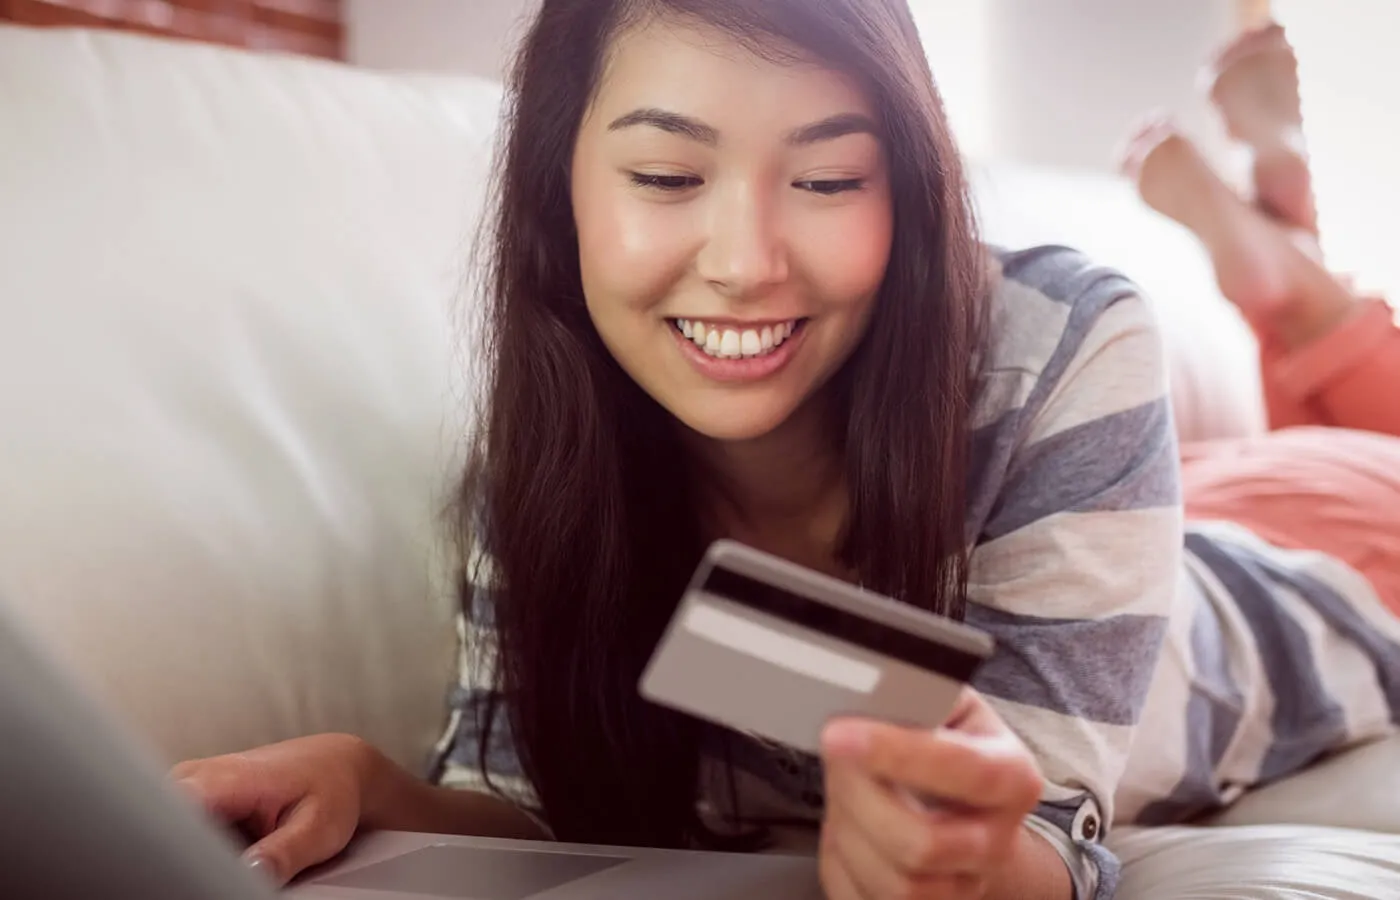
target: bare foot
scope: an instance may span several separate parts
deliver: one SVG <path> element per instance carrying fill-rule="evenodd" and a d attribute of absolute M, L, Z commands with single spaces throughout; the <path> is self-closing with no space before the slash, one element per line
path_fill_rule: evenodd
<path fill-rule="evenodd" d="M 1296 227 L 1316 232 L 1316 212 L 1306 151 L 1303 143 L 1301 107 L 1296 56 L 1280 25 L 1272 24 L 1243 33 L 1222 49 L 1204 73 L 1211 100 L 1218 109 L 1231 136 L 1250 145 L 1254 153 L 1254 180 L 1257 202 L 1266 213 Z"/>
<path fill-rule="evenodd" d="M 1127 144 L 1122 165 L 1126 175 L 1134 179 L 1145 203 L 1191 230 L 1208 250 L 1221 291 L 1253 323 L 1277 326 L 1290 333 L 1294 322 L 1308 322 L 1310 328 L 1327 316 L 1350 309 L 1353 301 L 1343 287 L 1324 270 L 1307 248 L 1312 236 L 1292 231 L 1245 203 L 1213 170 L 1197 148 L 1168 118 L 1156 118 L 1146 123 Z M 1284 335 L 1286 341 L 1298 335 Z"/>
<path fill-rule="evenodd" d="M 1250 144 L 1277 143 L 1281 137 L 1301 126 L 1301 107 L 1298 87 L 1297 60 L 1281 26 L 1271 25 L 1244 32 L 1220 50 L 1204 74 L 1209 86 L 1210 98 L 1222 114 L 1231 137 Z"/>

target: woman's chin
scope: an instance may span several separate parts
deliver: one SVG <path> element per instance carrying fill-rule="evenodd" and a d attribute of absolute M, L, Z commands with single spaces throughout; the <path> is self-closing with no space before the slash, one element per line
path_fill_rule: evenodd
<path fill-rule="evenodd" d="M 729 405 L 722 409 L 688 410 L 671 410 L 678 419 L 699 436 L 716 442 L 729 443 L 739 443 L 757 440 L 773 433 L 790 418 L 795 408 L 790 406 L 745 409 L 740 406 Z"/>

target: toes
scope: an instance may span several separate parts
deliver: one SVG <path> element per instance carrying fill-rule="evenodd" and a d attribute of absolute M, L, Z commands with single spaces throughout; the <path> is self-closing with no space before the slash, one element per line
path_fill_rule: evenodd
<path fill-rule="evenodd" d="M 1199 86 L 1214 104 L 1229 115 L 1232 101 L 1239 103 L 1251 102 L 1250 94 L 1258 92 L 1263 85 L 1285 81 L 1296 82 L 1296 58 L 1281 26 L 1271 24 L 1243 34 L 1215 56 L 1199 73 Z M 1284 93 L 1297 93 L 1295 87 L 1290 91 L 1285 88 Z M 1279 93 L 1277 87 L 1265 93 Z"/>
<path fill-rule="evenodd" d="M 1286 48 L 1288 46 L 1284 30 L 1281 25 L 1272 22 L 1250 29 L 1241 33 L 1227 43 L 1214 54 L 1206 69 L 1220 73 L 1246 58 L 1262 52 Z"/>
<path fill-rule="evenodd" d="M 1165 112 L 1155 111 L 1139 121 L 1118 149 L 1117 155 L 1119 172 L 1135 181 L 1139 180 L 1149 157 L 1170 140 L 1179 136 L 1180 131 L 1174 119 Z"/>

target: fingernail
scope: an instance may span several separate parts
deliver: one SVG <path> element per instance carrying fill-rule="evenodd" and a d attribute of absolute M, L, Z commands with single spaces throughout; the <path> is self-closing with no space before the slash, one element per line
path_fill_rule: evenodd
<path fill-rule="evenodd" d="M 244 857 L 244 864 L 251 870 L 273 882 L 278 882 L 277 874 L 266 858 L 256 854 Z"/>
<path fill-rule="evenodd" d="M 868 742 L 868 731 L 858 722 L 842 720 L 830 723 L 826 728 L 823 737 L 823 743 L 828 751 L 843 754 L 855 754 L 864 750 Z"/>

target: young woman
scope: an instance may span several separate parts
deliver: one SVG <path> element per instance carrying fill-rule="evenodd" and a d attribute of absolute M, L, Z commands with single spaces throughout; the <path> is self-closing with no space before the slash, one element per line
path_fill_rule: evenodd
<path fill-rule="evenodd" d="M 1111 897 L 1117 864 L 1101 841 L 1119 806 L 1158 821 L 1206 807 L 1225 779 L 1257 780 L 1306 763 L 1309 754 L 1386 730 L 1400 699 L 1317 729 L 1313 708 L 1335 711 L 1312 650 L 1342 644 L 1327 638 L 1283 645 L 1266 670 L 1299 698 L 1274 720 L 1252 630 L 1353 635 L 1340 668 L 1400 677 L 1384 660 L 1400 633 L 1365 580 L 1329 558 L 1288 556 L 1237 530 L 1195 535 L 1185 556 L 1177 461 L 1160 338 L 1132 284 L 1062 248 L 996 252 L 977 242 L 958 158 L 905 0 L 544 0 L 515 69 L 493 235 L 489 407 L 483 438 L 463 483 L 465 676 L 437 785 L 421 783 L 351 736 L 322 735 L 178 767 L 174 774 L 213 811 L 257 835 L 249 857 L 280 880 L 340 850 L 357 827 L 540 837 L 589 842 L 741 848 L 792 836 L 809 841 L 832 899 Z M 991 631 L 1001 647 L 944 727 L 930 734 L 867 721 L 831 722 L 816 760 L 645 703 L 635 685 L 706 543 L 724 535 Z M 1255 738 L 1271 726 L 1283 750 L 1262 770 L 1210 754 L 1241 728 Z M 1218 684 L 1191 681 L 1195 669 L 1236 679 L 1234 718 L 1209 703 Z M 950 801 L 936 813 L 910 807 L 900 788 Z M 1165 730 L 1134 741 L 1143 720 Z"/>

